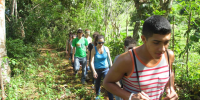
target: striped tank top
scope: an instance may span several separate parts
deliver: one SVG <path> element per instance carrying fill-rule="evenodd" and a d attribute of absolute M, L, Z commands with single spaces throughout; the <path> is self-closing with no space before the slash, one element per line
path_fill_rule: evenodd
<path fill-rule="evenodd" d="M 123 85 L 124 85 L 123 89 L 132 93 L 138 94 L 136 93 L 140 92 L 140 88 L 141 88 L 141 91 L 145 92 L 150 98 L 152 100 L 159 100 L 161 95 L 163 94 L 165 86 L 169 79 L 169 68 L 166 54 L 163 54 L 158 62 L 153 66 L 148 66 L 143 62 L 140 59 L 136 53 L 134 48 L 134 50 L 136 61 L 138 72 L 140 86 L 139 88 L 139 86 L 135 69 L 134 58 L 131 49 L 129 52 L 131 56 L 133 64 L 133 67 L 132 74 L 131 74 L 128 76 L 124 76 L 122 79 Z"/>

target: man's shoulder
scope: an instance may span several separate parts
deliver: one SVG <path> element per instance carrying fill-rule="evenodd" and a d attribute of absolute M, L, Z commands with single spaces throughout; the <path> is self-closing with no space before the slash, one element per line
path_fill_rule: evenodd
<path fill-rule="evenodd" d="M 122 54 L 118 54 L 120 55 L 115 56 L 116 59 Z"/>
<path fill-rule="evenodd" d="M 117 59 L 120 55 L 120 54 L 116 56 L 115 57 L 114 61 L 115 63 Z"/>
<path fill-rule="evenodd" d="M 130 56 L 129 52 L 125 52 L 125 53 L 120 54 L 116 60 L 113 65 L 113 68 L 116 70 L 123 72 L 125 74 L 126 72 L 128 76 L 131 72 L 133 67 L 132 62 L 131 56 Z"/>
<path fill-rule="evenodd" d="M 174 62 L 175 57 L 174 52 L 172 50 L 168 49 L 167 50 L 167 51 L 172 62 L 173 60 Z"/>
<path fill-rule="evenodd" d="M 131 57 L 130 53 L 129 52 L 129 51 L 126 52 L 119 55 L 118 56 L 117 60 L 116 61 L 119 59 L 120 61 L 125 63 L 130 62 L 132 62 L 132 59 L 130 59 Z M 117 57 L 117 56 L 116 55 L 116 57 Z"/>
<path fill-rule="evenodd" d="M 168 51 L 169 55 L 173 56 L 174 54 L 174 52 L 172 50 L 168 49 L 167 48 L 167 53 Z"/>

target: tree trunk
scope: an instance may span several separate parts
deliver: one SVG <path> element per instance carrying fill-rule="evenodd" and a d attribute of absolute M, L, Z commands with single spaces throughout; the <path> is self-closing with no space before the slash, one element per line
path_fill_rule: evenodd
<path fill-rule="evenodd" d="M 161 9 L 166 11 L 166 12 L 164 16 L 166 17 L 164 18 L 167 18 L 171 10 L 172 5 L 173 1 L 174 0 L 160 0 L 160 6 L 163 8 Z"/>
<path fill-rule="evenodd" d="M 21 20 L 21 31 L 22 35 L 21 33 L 23 39 L 24 37 L 25 39 L 25 35 L 24 26 Z"/>
<path fill-rule="evenodd" d="M 141 24 L 140 21 L 136 21 L 135 24 L 133 32 L 133 37 L 138 43 L 139 38 L 139 34 L 138 33 L 140 25 Z"/>
<path fill-rule="evenodd" d="M 5 0 L 0 0 L 0 31 L 1 29 L 0 34 L 0 80 L 2 93 L 1 94 L 2 96 L 2 100 L 6 99 L 5 98 L 4 85 L 5 82 L 10 82 L 10 78 L 8 74 L 10 72 L 10 68 L 8 64 L 8 61 L 6 60 L 4 60 L 7 55 L 5 43 L 6 43 L 6 37 L 5 30 L 6 32 L 5 25 Z"/>
<path fill-rule="evenodd" d="M 11 11 L 11 16 L 13 17 L 14 16 L 15 4 L 15 0 L 12 0 L 12 4 Z"/>
<path fill-rule="evenodd" d="M 119 24 L 118 27 L 118 35 L 120 38 L 121 28 L 121 24 Z"/>
<path fill-rule="evenodd" d="M 107 34 L 108 32 L 108 26 L 106 21 L 105 26 L 105 38 L 108 38 L 109 41 L 109 34 Z"/>
<path fill-rule="evenodd" d="M 18 15 L 17 10 L 17 0 L 15 0 L 15 5 L 14 3 L 15 7 L 15 22 L 17 22 L 17 13 Z"/>
<path fill-rule="evenodd" d="M 136 41 L 137 43 L 139 39 L 139 34 L 138 33 L 140 25 L 141 24 L 140 21 L 143 17 L 143 15 L 141 11 L 139 10 L 142 8 L 140 8 L 142 4 L 143 3 L 147 1 L 143 1 L 141 4 L 140 1 L 141 0 L 134 0 L 135 6 L 137 12 L 137 16 L 139 19 L 139 20 L 135 22 L 135 24 L 133 32 L 133 37 Z"/>

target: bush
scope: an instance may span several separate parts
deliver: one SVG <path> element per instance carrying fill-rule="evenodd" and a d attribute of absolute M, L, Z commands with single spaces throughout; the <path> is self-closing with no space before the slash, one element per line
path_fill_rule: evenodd
<path fill-rule="evenodd" d="M 110 43 L 105 44 L 109 49 L 110 50 L 110 54 L 112 59 L 112 62 L 116 56 L 120 54 L 124 53 L 124 43 L 125 42 L 121 41 L 125 39 L 120 39 L 116 40 L 118 39 L 114 40 L 114 39 L 109 42 Z"/>
<path fill-rule="evenodd" d="M 36 50 L 37 50 L 33 45 L 29 44 L 24 44 L 23 40 L 21 39 L 7 39 L 6 43 L 7 53 L 8 57 L 11 58 L 16 58 L 31 57 L 36 56 Z"/>

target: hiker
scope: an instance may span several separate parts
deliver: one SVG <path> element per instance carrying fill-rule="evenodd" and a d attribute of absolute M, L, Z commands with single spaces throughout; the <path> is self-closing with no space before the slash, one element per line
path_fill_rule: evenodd
<path fill-rule="evenodd" d="M 111 67 L 112 65 L 112 63 L 109 50 L 108 47 L 104 46 L 104 36 L 102 35 L 98 35 L 95 39 L 95 45 L 93 49 L 92 48 L 91 57 L 91 67 L 93 72 L 93 76 L 96 80 L 95 85 L 96 95 L 97 95 L 96 99 L 100 99 L 99 94 L 100 96 L 100 85 L 102 76 L 104 78 L 109 70 L 109 62 Z M 109 91 L 108 94 L 109 100 L 113 100 L 113 96 Z"/>
<path fill-rule="evenodd" d="M 129 36 L 125 38 L 124 45 L 124 50 L 125 52 L 129 51 L 129 50 L 134 48 L 136 45 L 137 44 L 135 39 L 130 36 Z M 122 80 L 121 80 L 116 83 L 119 87 L 123 88 Z M 123 100 L 121 98 L 115 95 L 115 100 Z M 113 63 L 115 63 L 117 59 L 120 55 L 117 55 L 115 58 Z"/>
<path fill-rule="evenodd" d="M 90 30 L 88 29 L 85 30 L 85 37 L 88 40 L 88 44 L 92 43 L 92 38 L 90 37 Z M 88 72 L 90 69 L 89 65 L 88 65 L 89 63 L 88 62 L 89 62 L 89 59 L 88 59 L 88 52 L 87 52 L 87 67 L 86 67 L 86 80 L 89 80 L 90 79 L 88 75 Z M 88 50 L 88 47 L 87 47 L 87 50 Z M 88 45 L 88 46 L 90 46 Z"/>
<path fill-rule="evenodd" d="M 168 20 L 161 16 L 157 15 L 153 15 L 145 20 L 143 26 L 141 40 L 142 38 L 143 43 L 142 45 L 126 52 L 120 55 L 109 71 L 104 80 L 103 84 L 105 89 L 114 94 L 126 100 L 157 100 L 161 99 L 162 95 L 164 91 L 164 88 L 166 88 L 166 96 L 163 100 L 177 100 L 178 96 L 174 89 L 174 83 L 173 85 L 174 79 L 172 69 L 172 64 L 174 60 L 174 54 L 172 50 L 167 49 L 171 38 L 171 26 Z M 123 90 L 117 85 L 114 83 L 120 81 L 118 80 L 122 79 L 123 86 Z"/>
<path fill-rule="evenodd" d="M 79 74 L 78 73 L 78 71 L 80 67 L 80 63 L 82 66 L 82 74 L 81 83 L 84 84 L 85 84 L 86 72 L 87 59 L 86 56 L 86 48 L 88 44 L 87 38 L 86 40 L 83 36 L 82 38 L 83 33 L 82 29 L 78 29 L 77 33 L 78 37 L 74 39 L 73 38 L 72 44 L 73 48 L 72 61 L 73 63 L 74 61 L 75 75 Z"/>
<path fill-rule="evenodd" d="M 74 38 L 75 40 L 76 36 L 75 34 L 70 35 L 72 36 L 72 39 L 69 43 L 70 46 L 69 47 L 70 58 L 72 59 L 73 49 L 72 42 Z M 75 71 L 74 68 L 75 70 L 74 65 L 74 61 L 73 63 L 71 59 L 71 63 L 74 71 Z"/>
<path fill-rule="evenodd" d="M 69 50 L 70 44 L 70 43 L 72 40 L 72 32 L 71 32 L 68 34 L 69 38 L 66 42 L 66 56 L 70 56 Z"/>
<path fill-rule="evenodd" d="M 88 41 L 88 45 L 90 43 L 92 43 L 92 38 L 90 36 L 90 31 L 91 30 L 87 29 L 85 31 L 85 37 Z"/>

